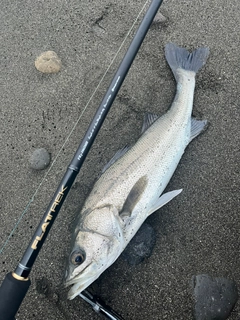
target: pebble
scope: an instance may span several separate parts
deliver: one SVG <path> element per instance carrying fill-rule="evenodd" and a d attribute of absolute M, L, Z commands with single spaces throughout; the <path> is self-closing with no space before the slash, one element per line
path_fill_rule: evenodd
<path fill-rule="evenodd" d="M 235 281 L 224 278 L 214 278 L 206 274 L 201 275 L 193 276 L 194 297 L 195 301 L 194 312 L 194 316 L 196 320 L 224 320 L 228 318 L 238 299 L 238 293 L 237 286 Z"/>
<path fill-rule="evenodd" d="M 51 296 L 51 300 L 55 303 L 57 303 L 59 300 L 59 295 L 55 292 L 53 292 Z"/>
<path fill-rule="evenodd" d="M 38 148 L 40 149 L 36 149 L 32 154 L 29 160 L 30 164 L 30 167 L 35 170 L 42 170 L 46 168 L 49 164 L 51 159 L 50 155 L 47 150 L 43 148 Z"/>
<path fill-rule="evenodd" d="M 53 51 L 45 51 L 47 52 L 43 52 L 35 61 L 35 66 L 37 70 L 43 73 L 56 73 L 60 71 L 62 64 L 60 59 L 57 54 Z"/>
<path fill-rule="evenodd" d="M 123 257 L 130 265 L 135 266 L 141 263 L 144 259 L 148 258 L 151 254 L 154 246 L 155 244 L 156 238 L 154 229 L 148 223 L 144 222 L 140 229 L 139 229 L 137 233 L 130 242 L 122 254 Z"/>
<path fill-rule="evenodd" d="M 162 23 L 167 21 L 167 18 L 161 14 L 162 13 L 158 11 L 155 16 L 153 22 L 156 23 Z"/>

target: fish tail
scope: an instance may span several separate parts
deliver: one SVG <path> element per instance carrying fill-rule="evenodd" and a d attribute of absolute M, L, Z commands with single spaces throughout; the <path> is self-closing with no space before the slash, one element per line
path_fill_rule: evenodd
<path fill-rule="evenodd" d="M 176 79 L 177 81 L 178 79 L 178 73 L 175 71 L 178 69 L 182 69 L 192 71 L 196 73 L 206 62 L 209 54 L 209 48 L 205 47 L 199 48 L 195 50 L 191 53 L 189 52 L 184 48 L 179 47 L 172 43 L 168 43 L 165 47 L 165 56 L 167 61 L 173 72 Z"/>

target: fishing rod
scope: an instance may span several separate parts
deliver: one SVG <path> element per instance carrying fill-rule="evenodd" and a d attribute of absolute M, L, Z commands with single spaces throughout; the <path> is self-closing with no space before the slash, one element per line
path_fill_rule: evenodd
<path fill-rule="evenodd" d="M 29 276 L 34 263 L 51 228 L 75 179 L 81 168 L 85 159 L 110 108 L 126 76 L 137 53 L 162 2 L 164 0 L 152 0 L 152 1 L 130 45 L 111 82 L 110 85 L 91 122 L 84 137 L 81 142 L 54 195 L 47 208 L 45 213 L 34 234 L 25 252 L 17 266 L 14 272 L 11 272 L 6 275 L 0 287 L 0 320 L 13 320 L 30 286 L 31 282 Z"/>

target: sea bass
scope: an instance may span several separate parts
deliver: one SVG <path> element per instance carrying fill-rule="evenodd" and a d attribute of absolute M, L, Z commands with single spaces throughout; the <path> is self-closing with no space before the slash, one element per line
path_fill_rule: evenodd
<path fill-rule="evenodd" d="M 126 147 L 121 150 L 112 158 L 99 179 L 95 184 L 82 209 L 73 236 L 73 243 L 66 272 L 65 286 L 73 285 L 68 294 L 68 298 L 72 299 L 99 277 L 101 273 L 109 267 L 119 256 L 148 216 L 171 200 L 182 191 L 181 189 L 162 194 L 174 172 L 189 142 L 199 134 L 205 127 L 206 121 L 197 120 L 191 117 L 196 73 L 206 62 L 209 52 L 209 48 L 199 48 L 191 53 L 169 42 L 165 48 L 165 55 L 177 82 L 177 91 L 171 107 L 167 113 L 160 118 L 153 114 L 146 114 L 140 138 L 131 148 Z"/>

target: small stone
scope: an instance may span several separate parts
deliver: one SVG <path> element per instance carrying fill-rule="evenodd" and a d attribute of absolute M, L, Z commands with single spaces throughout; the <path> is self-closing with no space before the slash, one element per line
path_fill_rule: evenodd
<path fill-rule="evenodd" d="M 60 71 L 62 65 L 60 59 L 54 51 L 45 51 L 47 52 L 43 52 L 35 61 L 35 66 L 37 70 L 43 73 L 56 73 Z"/>
<path fill-rule="evenodd" d="M 238 299 L 238 293 L 237 286 L 235 281 L 224 278 L 213 278 L 205 273 L 201 275 L 193 276 L 194 297 L 195 301 L 194 314 L 196 320 L 224 320 L 228 318 Z"/>
<path fill-rule="evenodd" d="M 153 22 L 156 23 L 161 23 L 166 22 L 167 18 L 164 16 L 158 11 L 155 16 Z"/>
<path fill-rule="evenodd" d="M 56 292 L 52 293 L 52 295 L 51 300 L 55 303 L 57 303 L 59 301 L 59 297 L 57 293 Z"/>
<path fill-rule="evenodd" d="M 137 233 L 130 242 L 126 248 L 123 252 L 122 256 L 129 264 L 134 266 L 139 264 L 146 258 L 150 257 L 152 251 L 155 244 L 156 237 L 155 236 L 155 232 L 154 230 L 148 223 L 144 222 L 140 229 L 139 229 Z"/>
<path fill-rule="evenodd" d="M 38 148 L 40 149 L 36 149 L 32 154 L 29 161 L 30 163 L 30 167 L 35 170 L 42 170 L 46 168 L 49 164 L 51 159 L 50 155 L 47 150 L 43 148 Z"/>
<path fill-rule="evenodd" d="M 47 296 L 49 294 L 50 290 L 50 284 L 47 278 L 43 277 L 39 279 L 36 279 L 36 290 L 40 295 Z"/>

